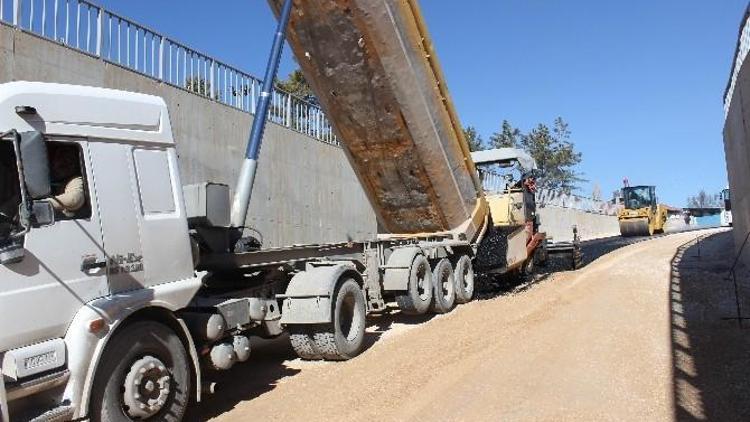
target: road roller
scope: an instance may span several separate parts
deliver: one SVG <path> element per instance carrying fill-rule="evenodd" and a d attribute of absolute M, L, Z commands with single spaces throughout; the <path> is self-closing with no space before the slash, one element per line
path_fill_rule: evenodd
<path fill-rule="evenodd" d="M 618 217 L 621 236 L 650 236 L 656 233 L 663 233 L 667 218 L 667 210 L 666 206 L 657 203 L 656 192 L 655 186 L 634 186 L 623 188 L 622 193 L 624 208 L 619 211 Z"/>

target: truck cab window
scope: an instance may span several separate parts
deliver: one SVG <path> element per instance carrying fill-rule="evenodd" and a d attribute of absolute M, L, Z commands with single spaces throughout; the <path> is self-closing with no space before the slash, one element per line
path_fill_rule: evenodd
<path fill-rule="evenodd" d="M 84 174 L 82 151 L 79 144 L 53 141 L 48 143 L 48 154 L 50 165 L 50 174 L 52 186 L 52 196 L 48 199 L 55 210 L 57 220 L 89 218 L 91 214 L 90 202 L 87 193 L 87 186 Z"/>
<path fill-rule="evenodd" d="M 4 238 L 9 235 L 14 226 L 13 222 L 17 220 L 21 200 L 18 171 L 17 171 L 15 154 L 11 142 L 0 142 L 0 238 Z"/>

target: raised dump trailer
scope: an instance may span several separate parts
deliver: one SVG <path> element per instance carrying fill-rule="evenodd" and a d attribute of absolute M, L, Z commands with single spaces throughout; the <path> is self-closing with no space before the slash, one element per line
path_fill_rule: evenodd
<path fill-rule="evenodd" d="M 251 357 L 249 336 L 272 338 L 288 331 L 296 353 L 307 359 L 348 359 L 363 351 L 366 314 L 387 311 L 386 303 L 395 303 L 403 313 L 447 312 L 473 298 L 476 257 L 485 256 L 477 270 L 495 273 L 521 269 L 534 258 L 540 239 L 528 212 L 530 185 L 521 180 L 494 197 L 498 205 L 491 213 L 414 1 L 285 1 L 264 87 L 234 200 L 226 186 L 207 182 L 183 187 L 167 108 L 162 98 L 100 88 L 21 82 L 0 85 L 0 227 L 0 308 L 6 316 L 0 320 L 0 420 L 181 420 L 192 397 L 199 401 L 212 372 L 229 369 Z M 292 44 L 320 99 L 387 233 L 367 242 L 262 249 L 253 239 L 242 236 L 269 98 L 288 16 Z M 77 208 L 54 212 L 59 189 L 78 192 Z"/>
<path fill-rule="evenodd" d="M 466 240 L 473 240 L 480 230 L 487 211 L 481 196 L 481 189 L 460 124 L 416 0 L 300 1 L 295 3 L 288 30 L 288 39 L 309 82 L 332 123 L 340 141 L 382 225 L 391 233 L 406 234 L 449 232 L 460 233 Z M 281 9 L 281 0 L 273 0 L 272 4 L 278 13 Z"/>

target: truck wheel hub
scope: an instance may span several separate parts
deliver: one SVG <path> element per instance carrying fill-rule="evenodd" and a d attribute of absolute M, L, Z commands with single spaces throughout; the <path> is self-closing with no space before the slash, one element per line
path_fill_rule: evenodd
<path fill-rule="evenodd" d="M 171 375 L 164 364 L 157 358 L 150 356 L 146 356 L 133 363 L 125 378 L 123 398 L 123 402 L 126 413 L 132 418 L 142 419 L 151 417 L 159 413 L 167 402 L 171 387 Z"/>

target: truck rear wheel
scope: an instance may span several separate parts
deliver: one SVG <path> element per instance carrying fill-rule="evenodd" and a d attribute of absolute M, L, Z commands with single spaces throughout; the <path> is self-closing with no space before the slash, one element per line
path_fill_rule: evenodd
<path fill-rule="evenodd" d="M 473 299 L 474 291 L 474 275 L 472 263 L 470 257 L 462 254 L 456 263 L 454 271 L 456 298 L 457 303 L 461 304 L 469 302 Z"/>
<path fill-rule="evenodd" d="M 315 350 L 326 360 L 347 360 L 356 356 L 362 351 L 366 320 L 366 307 L 363 292 L 355 280 L 350 278 L 339 285 L 334 295 L 333 302 L 333 323 L 327 324 L 312 327 Z"/>
<path fill-rule="evenodd" d="M 422 255 L 417 255 L 412 262 L 410 269 L 407 287 L 407 291 L 396 296 L 396 302 L 403 313 L 411 315 L 418 315 L 425 314 L 430 308 L 433 294 L 432 277 L 431 269 L 427 258 Z"/>
<path fill-rule="evenodd" d="M 187 353 L 179 337 L 169 328 L 162 324 L 150 321 L 139 321 L 126 326 L 111 339 L 102 356 L 94 381 L 91 400 L 91 420 L 111 422 L 130 421 L 136 419 L 152 419 L 166 421 L 181 421 L 184 415 L 189 401 L 190 383 L 190 366 Z"/>
<path fill-rule="evenodd" d="M 294 325 L 288 327 L 290 334 L 290 341 L 293 348 L 297 355 L 304 360 L 320 360 L 322 357 L 315 347 L 315 341 L 309 325 Z"/>
<path fill-rule="evenodd" d="M 454 307 L 456 298 L 454 272 L 450 262 L 446 257 L 437 263 L 433 269 L 434 300 L 432 308 L 435 313 L 446 313 L 451 311 Z"/>

